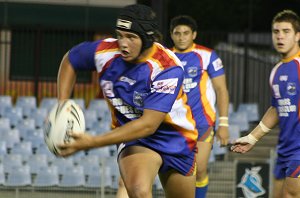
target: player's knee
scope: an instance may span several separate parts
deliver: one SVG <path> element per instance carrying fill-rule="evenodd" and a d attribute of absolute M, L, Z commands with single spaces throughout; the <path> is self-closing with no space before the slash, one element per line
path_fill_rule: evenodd
<path fill-rule="evenodd" d="M 151 187 L 146 186 L 148 185 L 134 184 L 129 184 L 127 190 L 127 194 L 128 192 L 129 197 L 134 198 L 144 198 L 149 196 L 150 193 L 151 195 Z"/>
<path fill-rule="evenodd" d="M 207 166 L 197 165 L 197 167 L 196 174 L 197 178 L 204 178 L 207 174 Z"/>

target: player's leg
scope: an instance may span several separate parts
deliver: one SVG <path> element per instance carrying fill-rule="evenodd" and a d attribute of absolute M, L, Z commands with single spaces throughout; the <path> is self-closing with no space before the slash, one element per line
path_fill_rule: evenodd
<path fill-rule="evenodd" d="M 207 167 L 211 151 L 212 145 L 211 143 L 207 142 L 202 142 L 198 141 L 197 143 L 198 151 L 196 159 L 197 166 L 196 173 L 196 198 L 204 198 L 206 195 L 206 191 L 207 193 L 209 179 L 207 171 Z"/>
<path fill-rule="evenodd" d="M 273 198 L 282 198 L 283 196 L 283 189 L 284 179 L 273 179 L 273 188 L 272 195 L 273 193 Z"/>
<path fill-rule="evenodd" d="M 284 182 L 283 189 L 283 196 L 281 197 L 290 198 L 299 198 L 300 196 L 300 178 L 295 178 L 287 177 Z"/>
<path fill-rule="evenodd" d="M 167 172 L 159 175 L 160 176 L 160 180 L 165 191 L 166 198 L 194 198 L 195 196 L 195 176 L 185 176 L 181 174 L 174 170 L 171 170 Z"/>
<path fill-rule="evenodd" d="M 152 198 L 152 185 L 160 167 L 162 164 L 162 160 L 160 155 L 154 151 L 144 147 L 138 146 L 129 146 L 122 151 L 119 156 L 118 162 L 120 169 L 121 174 L 129 197 L 134 198 Z"/>
<path fill-rule="evenodd" d="M 286 177 L 284 181 L 283 188 L 283 197 L 290 198 L 299 198 L 300 196 L 300 160 L 292 160 L 287 163 L 287 166 Z"/>
<path fill-rule="evenodd" d="M 116 198 L 128 198 L 127 189 L 126 191 L 125 185 L 121 177 L 120 176 L 119 181 L 118 189 L 117 191 Z"/>
<path fill-rule="evenodd" d="M 198 128 L 199 134 L 197 145 L 198 149 L 196 160 L 197 165 L 196 174 L 196 198 L 205 198 L 208 188 L 209 178 L 207 170 L 208 163 L 210 156 L 212 145 L 214 138 L 214 134 L 213 127 L 209 127 L 205 128 L 199 129 Z"/>

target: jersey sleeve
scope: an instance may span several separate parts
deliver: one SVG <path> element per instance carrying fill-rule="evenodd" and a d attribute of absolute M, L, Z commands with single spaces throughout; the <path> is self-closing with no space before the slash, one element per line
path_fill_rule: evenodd
<path fill-rule="evenodd" d="M 210 77 L 211 78 L 212 78 L 225 74 L 225 73 L 222 61 L 216 53 L 215 50 L 214 52 L 213 50 L 211 55 L 209 64 L 207 68 L 207 71 Z"/>
<path fill-rule="evenodd" d="M 101 41 L 97 41 L 93 42 L 84 42 L 74 47 L 69 51 L 69 56 L 68 54 L 69 60 L 75 70 L 94 70 L 96 69 L 94 56 L 95 58 L 95 52 L 97 47 Z"/>
<path fill-rule="evenodd" d="M 164 112 L 169 112 L 171 109 L 176 99 L 181 88 L 184 76 L 184 73 L 182 68 L 178 66 L 174 67 L 172 67 L 162 72 L 152 81 L 151 86 L 151 93 L 145 98 L 144 103 L 144 109 L 150 109 L 159 111 Z"/>

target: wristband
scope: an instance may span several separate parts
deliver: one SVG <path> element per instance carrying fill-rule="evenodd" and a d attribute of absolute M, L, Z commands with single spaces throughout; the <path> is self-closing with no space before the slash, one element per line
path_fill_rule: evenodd
<path fill-rule="evenodd" d="M 259 141 L 250 133 L 249 135 L 248 133 L 249 143 L 253 145 L 257 143 L 255 142 Z"/>
<path fill-rule="evenodd" d="M 266 126 L 261 120 L 259 124 L 259 125 L 264 133 L 268 133 L 271 129 Z"/>
<path fill-rule="evenodd" d="M 227 123 L 219 123 L 218 126 L 230 127 L 229 126 L 229 124 Z"/>
<path fill-rule="evenodd" d="M 224 116 L 222 116 L 218 118 L 220 119 L 218 120 L 228 120 L 228 117 Z"/>

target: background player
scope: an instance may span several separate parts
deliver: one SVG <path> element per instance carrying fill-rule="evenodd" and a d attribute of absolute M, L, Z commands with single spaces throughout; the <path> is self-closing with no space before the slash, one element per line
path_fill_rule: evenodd
<path fill-rule="evenodd" d="M 196 121 L 199 134 L 197 145 L 198 149 L 197 160 L 197 167 L 196 198 L 205 197 L 207 191 L 208 181 L 207 165 L 208 163 L 214 137 L 214 128 L 216 116 L 215 104 L 217 100 L 217 107 L 220 117 L 220 121 L 216 136 L 221 145 L 227 145 L 229 137 L 228 128 L 228 112 L 229 100 L 224 70 L 222 62 L 214 50 L 208 48 L 194 43 L 194 40 L 197 35 L 197 23 L 191 16 L 181 15 L 172 19 L 170 23 L 170 32 L 174 45 L 173 50 L 182 63 L 185 71 L 184 90 L 187 94 L 188 98 L 188 103 L 192 108 L 193 115 Z"/>
<path fill-rule="evenodd" d="M 299 109 L 300 95 L 300 50 L 299 46 L 300 36 L 300 18 L 296 13 L 290 10 L 285 10 L 280 12 L 273 18 L 272 27 L 272 38 L 274 47 L 278 53 L 282 56 L 282 59 L 273 69 L 270 76 L 270 85 L 272 89 L 272 105 L 265 113 L 259 125 L 246 136 L 236 140 L 236 144 L 232 147 L 232 151 L 240 153 L 244 153 L 250 150 L 255 144 L 261 138 L 270 131 L 270 129 L 279 123 L 280 131 L 277 149 L 277 159 L 274 171 L 275 179 L 273 189 L 273 196 L 279 198 L 286 197 L 300 197 L 300 135 Z"/>
<path fill-rule="evenodd" d="M 97 147 L 101 147 L 113 144 L 118 144 L 118 161 L 120 172 L 128 193 L 130 197 L 152 197 L 152 186 L 155 176 L 159 173 L 160 179 L 165 191 L 166 197 L 173 198 L 193 198 L 195 193 L 194 187 L 195 177 L 194 172 L 196 143 L 198 135 L 190 109 L 186 103 L 187 99 L 181 87 L 184 77 L 184 72 L 179 60 L 173 53 L 154 41 L 153 35 L 157 27 L 155 13 L 147 6 L 136 4 L 123 8 L 117 20 L 116 29 L 117 39 L 111 38 L 94 42 L 84 42 L 72 48 L 64 57 L 61 63 L 58 78 L 58 99 L 62 101 L 70 97 L 76 78 L 76 72 L 83 70 L 96 70 L 99 74 L 99 82 L 105 98 L 111 108 L 112 116 L 112 130 L 102 135 L 92 136 L 87 133 L 81 134 L 73 133 L 69 134 L 77 141 L 60 145 L 61 151 L 60 156 L 68 156 L 78 151 Z"/>

